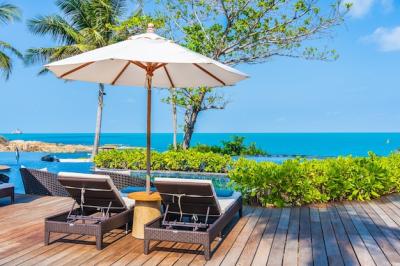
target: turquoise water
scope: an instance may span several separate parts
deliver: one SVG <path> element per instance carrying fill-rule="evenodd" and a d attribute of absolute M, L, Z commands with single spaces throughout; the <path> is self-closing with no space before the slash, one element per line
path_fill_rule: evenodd
<path fill-rule="evenodd" d="M 229 140 L 230 136 L 235 135 L 245 136 L 247 143 L 252 142 L 256 142 L 258 146 L 265 150 L 270 154 L 277 155 L 296 155 L 319 156 L 334 156 L 343 155 L 366 156 L 369 150 L 381 155 L 386 155 L 400 147 L 400 133 L 242 133 L 199 133 L 194 134 L 192 144 L 200 143 L 207 144 L 219 144 L 221 140 Z M 93 134 L 24 134 L 20 135 L 2 134 L 10 140 L 14 139 L 33 140 L 69 144 L 78 144 L 91 145 L 93 142 Z M 145 146 L 146 141 L 145 134 L 140 133 L 134 134 L 118 134 L 106 133 L 102 135 L 101 144 L 116 144 L 134 146 Z M 166 150 L 169 144 L 172 143 L 172 134 L 168 133 L 157 133 L 152 135 L 152 148 L 161 151 Z M 181 141 L 183 136 L 180 133 L 179 140 Z"/>
<path fill-rule="evenodd" d="M 40 160 L 42 156 L 46 155 L 46 153 L 40 153 L 20 152 L 20 158 L 19 163 L 16 162 L 15 153 L 11 152 L 2 152 L 0 155 L 0 165 L 7 165 L 11 166 L 11 171 L 1 173 L 8 175 L 10 178 L 10 183 L 13 183 L 15 185 L 16 193 L 24 193 L 24 189 L 19 171 L 20 166 L 24 166 L 28 168 L 41 169 L 46 168 L 48 171 L 56 173 L 64 171 L 74 172 L 89 173 L 92 165 L 91 163 L 59 163 L 43 162 Z M 55 154 L 59 157 L 72 158 L 82 158 L 88 155 L 84 153 L 79 153 L 77 154 Z"/>
<path fill-rule="evenodd" d="M 219 144 L 221 140 L 228 140 L 231 135 L 237 135 L 244 136 L 247 142 L 256 142 L 258 146 L 274 156 L 268 157 L 258 157 L 253 159 L 260 160 L 265 160 L 279 162 L 291 157 L 290 155 L 303 155 L 315 157 L 337 156 L 342 155 L 366 156 L 369 150 L 381 155 L 387 155 L 391 152 L 397 150 L 400 146 L 400 133 L 318 133 L 312 134 L 308 133 L 284 134 L 286 133 L 254 134 L 250 133 L 242 134 L 227 134 L 195 134 L 193 138 L 193 144 L 199 143 L 210 144 Z M 24 193 L 22 182 L 18 170 L 21 165 L 31 168 L 46 168 L 52 172 L 66 171 L 88 173 L 92 165 L 91 163 L 52 163 L 39 161 L 47 153 L 21 153 L 19 164 L 17 164 L 15 157 L 15 153 L 0 153 L 0 164 L 10 165 L 12 168 L 10 172 L 4 172 L 10 176 L 11 182 L 15 184 L 17 193 Z M 7 138 L 11 140 L 15 139 L 32 140 L 57 143 L 70 144 L 78 144 L 91 145 L 93 140 L 93 134 L 24 134 L 20 135 L 2 134 Z M 111 134 L 107 133 L 102 135 L 101 144 L 114 144 L 134 146 L 145 146 L 145 134 Z M 157 150 L 161 151 L 166 150 L 168 146 L 172 141 L 172 134 L 152 134 L 152 147 Z M 76 158 L 87 157 L 88 153 L 77 153 L 75 154 L 57 154 L 56 156 L 60 158 Z M 182 140 L 182 134 L 178 137 Z"/>

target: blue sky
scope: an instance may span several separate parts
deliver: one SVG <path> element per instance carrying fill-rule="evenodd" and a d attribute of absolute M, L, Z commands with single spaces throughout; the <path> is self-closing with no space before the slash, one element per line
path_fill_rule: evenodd
<path fill-rule="evenodd" d="M 399 73 L 400 53 L 400 4 L 392 0 L 352 0 L 355 4 L 344 25 L 336 29 L 333 38 L 327 41 L 331 47 L 338 51 L 340 58 L 334 62 L 321 62 L 284 58 L 271 58 L 267 63 L 256 65 L 241 65 L 237 67 L 252 77 L 234 87 L 220 89 L 231 102 L 225 110 L 211 111 L 201 114 L 196 128 L 196 132 L 398 132 L 400 128 L 400 77 Z M 97 101 L 97 84 L 74 82 L 66 83 L 50 75 L 37 77 L 38 66 L 26 67 L 17 62 L 12 76 L 8 82 L 0 81 L 0 132 L 6 133 L 18 128 L 26 132 L 94 132 Z M 104 111 L 103 132 L 145 132 L 145 92 L 144 88 L 115 87 L 107 86 Z M 33 16 L 58 12 L 53 0 L 8 0 L 23 9 L 23 21 L 0 28 L 0 38 L 9 42 L 22 51 L 28 48 L 52 45 L 53 40 L 35 36 L 28 32 L 25 21 Z M 170 106 L 160 102 L 161 98 L 166 95 L 166 91 L 154 91 L 153 132 L 172 132 Z"/>

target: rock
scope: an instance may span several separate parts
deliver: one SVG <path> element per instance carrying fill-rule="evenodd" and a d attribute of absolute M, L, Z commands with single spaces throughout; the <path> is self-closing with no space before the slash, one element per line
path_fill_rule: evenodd
<path fill-rule="evenodd" d="M 42 161 L 49 162 L 59 162 L 59 158 L 58 160 L 54 155 L 45 155 L 47 156 L 43 156 L 41 159 Z"/>
<path fill-rule="evenodd" d="M 61 153 L 67 153 L 84 152 L 88 152 L 92 151 L 92 147 L 83 145 L 68 145 L 52 143 L 48 143 L 36 141 L 31 141 L 15 140 L 13 141 L 9 141 L 6 143 L 0 143 L 0 152 L 14 152 L 18 148 L 20 152 L 38 152 Z"/>
<path fill-rule="evenodd" d="M 1 136 L 0 137 L 0 145 L 7 145 L 9 142 L 5 137 Z"/>

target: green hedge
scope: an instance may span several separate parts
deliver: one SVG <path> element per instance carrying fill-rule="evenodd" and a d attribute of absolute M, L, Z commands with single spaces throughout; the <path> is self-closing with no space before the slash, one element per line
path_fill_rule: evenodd
<path fill-rule="evenodd" d="M 151 164 L 153 170 L 182 171 L 206 172 L 219 173 L 226 173 L 228 170 L 231 163 L 231 159 L 230 156 L 217 154 L 210 152 L 204 153 L 191 150 L 184 151 L 170 151 L 159 153 L 161 152 L 152 151 L 152 157 Z M 141 170 L 146 170 L 146 161 L 145 150 L 141 149 L 133 149 L 131 150 L 114 150 L 101 152 L 95 157 L 94 162 L 97 167 L 104 168 L 120 169 Z"/>
<path fill-rule="evenodd" d="M 233 164 L 233 169 L 228 173 L 234 187 L 241 191 L 245 199 L 251 202 L 257 202 L 263 205 L 285 206 L 302 205 L 312 203 L 322 203 L 330 201 L 353 200 L 367 200 L 400 190 L 400 154 L 393 154 L 387 157 L 379 157 L 371 153 L 367 158 L 342 157 L 320 160 L 289 160 L 280 165 L 269 162 L 257 162 L 241 158 Z"/>
<path fill-rule="evenodd" d="M 379 157 L 374 154 L 370 153 L 369 157 L 362 158 L 342 157 L 319 160 L 306 160 L 302 159 L 288 160 L 281 164 L 269 162 L 258 162 L 242 158 L 233 162 L 228 155 L 222 155 L 209 152 L 204 153 L 192 150 L 182 151 L 152 152 L 152 170 L 188 171 L 201 172 L 228 173 L 231 180 L 231 185 L 237 190 L 241 191 L 245 200 L 265 206 L 271 205 L 278 206 L 298 206 L 313 203 L 322 203 L 331 201 L 352 200 L 367 200 L 391 193 L 400 191 L 400 154 L 392 154 L 387 157 Z M 105 151 L 98 154 L 94 160 L 97 167 L 120 169 L 142 170 L 146 169 L 145 151 L 140 149 L 120 150 Z"/>

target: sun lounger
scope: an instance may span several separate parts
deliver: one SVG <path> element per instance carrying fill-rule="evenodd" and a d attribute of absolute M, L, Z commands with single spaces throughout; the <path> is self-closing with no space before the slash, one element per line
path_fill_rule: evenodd
<path fill-rule="evenodd" d="M 35 195 L 56 196 L 61 196 L 65 197 L 69 196 L 68 192 L 65 189 L 59 182 L 57 179 L 57 174 L 49 172 L 43 169 L 39 170 L 40 169 L 32 169 L 21 167 L 20 170 L 21 175 L 26 195 L 27 194 Z"/>
<path fill-rule="evenodd" d="M 45 245 L 49 244 L 50 232 L 73 234 L 91 235 L 96 237 L 96 246 L 98 250 L 102 249 L 103 235 L 112 230 L 124 226 L 128 231 L 128 224 L 132 222 L 134 201 L 126 198 L 122 197 L 109 176 L 73 173 L 59 173 L 58 180 L 74 201 L 73 205 L 70 211 L 65 212 L 49 217 L 45 219 Z"/>
<path fill-rule="evenodd" d="M 31 169 L 22 167 L 20 170 L 25 191 L 26 194 L 40 195 L 57 196 L 61 196 L 68 197 L 69 195 L 65 188 L 61 185 L 57 179 L 57 174 L 49 172 L 46 170 Z M 96 170 L 95 174 L 107 175 L 111 178 L 118 190 L 131 186 L 144 187 L 146 180 L 138 177 L 133 177 L 129 175 L 116 172 L 97 172 Z"/>
<path fill-rule="evenodd" d="M 211 181 L 207 180 L 181 179 L 173 178 L 155 178 L 155 185 L 161 196 L 165 209 L 164 214 L 158 218 L 145 225 L 144 237 L 145 241 L 144 246 L 144 253 L 148 255 L 150 240 L 180 242 L 200 244 L 203 245 L 205 258 L 209 261 L 211 254 L 211 244 L 217 237 L 221 235 L 223 230 L 232 220 L 237 212 L 241 218 L 242 212 L 242 200 L 240 192 L 234 192 L 232 196 L 224 198 L 217 197 Z"/>
<path fill-rule="evenodd" d="M 14 195 L 14 185 L 9 183 L 1 183 L 0 186 L 0 198 L 9 197 L 10 197 L 11 203 L 14 203 L 15 200 Z"/>

